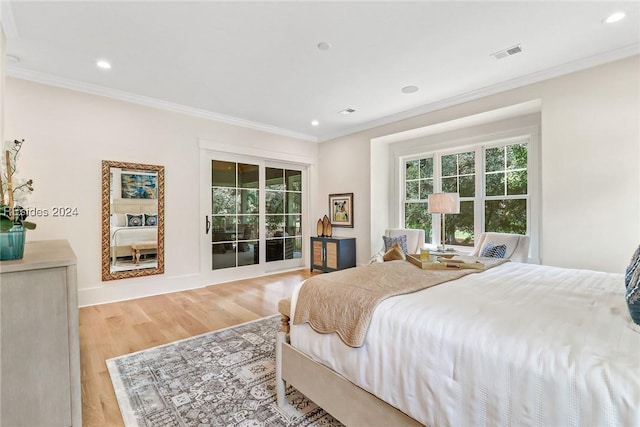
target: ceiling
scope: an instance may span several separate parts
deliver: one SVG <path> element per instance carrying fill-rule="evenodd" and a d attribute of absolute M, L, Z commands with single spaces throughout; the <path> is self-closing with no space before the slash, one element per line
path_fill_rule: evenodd
<path fill-rule="evenodd" d="M 515 2 L 501 1 L 324 2 L 116 1 L 2 1 L 2 17 L 6 38 L 8 75 L 108 96 L 313 141 L 322 141 L 449 105 L 640 53 L 640 2 L 552 1 Z M 522 52 L 496 60 L 491 54 L 520 44 Z M 602 22 L 610 13 L 623 10 L 627 17 L 614 25 Z M 108 60 L 112 66 L 108 71 L 95 66 L 98 59 Z M 418 92 L 402 93 L 402 87 L 417 86 Z M 330 49 L 318 49 L 321 42 L 329 43 Z M 350 115 L 338 113 L 349 108 L 356 110 Z"/>

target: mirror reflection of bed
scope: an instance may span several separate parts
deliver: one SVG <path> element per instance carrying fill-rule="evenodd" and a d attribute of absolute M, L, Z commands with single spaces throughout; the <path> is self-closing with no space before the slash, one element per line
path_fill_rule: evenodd
<path fill-rule="evenodd" d="M 157 268 L 157 238 L 158 234 L 157 225 L 158 206 L 157 199 L 135 198 L 118 198 L 114 197 L 111 202 L 110 210 L 111 214 L 110 225 L 110 259 L 112 272 L 152 268 Z"/>

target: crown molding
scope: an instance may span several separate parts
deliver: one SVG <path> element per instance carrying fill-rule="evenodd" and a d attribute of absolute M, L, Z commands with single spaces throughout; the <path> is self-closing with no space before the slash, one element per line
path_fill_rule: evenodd
<path fill-rule="evenodd" d="M 100 86 L 29 70 L 13 65 L 8 65 L 6 70 L 8 76 L 110 98 L 196 117 L 311 142 L 323 142 L 399 121 L 506 91 L 629 57 L 640 54 L 640 44 L 636 43 L 621 48 L 571 62 L 472 91 L 451 97 L 351 127 L 341 132 L 326 134 L 319 137 L 212 112 Z M 2 23 L 4 28 L 4 8 Z"/>
<path fill-rule="evenodd" d="M 9 65 L 7 69 L 7 76 L 31 81 L 95 95 L 102 96 L 118 100 L 201 118 L 265 132 L 312 142 L 318 142 L 318 139 L 314 136 L 246 120 L 170 102 L 88 83 L 56 76 Z"/>
<path fill-rule="evenodd" d="M 318 138 L 318 142 L 323 142 L 399 121 L 453 106 L 502 92 L 564 75 L 612 62 L 640 54 L 640 44 L 636 43 L 624 47 L 574 61 L 509 80 L 493 85 L 447 98 L 372 121 L 355 126 L 344 132 L 323 135 Z"/>

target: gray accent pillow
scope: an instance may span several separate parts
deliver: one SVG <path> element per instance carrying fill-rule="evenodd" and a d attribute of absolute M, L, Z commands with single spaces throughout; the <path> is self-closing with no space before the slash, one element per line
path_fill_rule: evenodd
<path fill-rule="evenodd" d="M 385 248 L 385 252 L 389 251 L 393 246 L 397 241 L 399 245 L 405 255 L 408 255 L 407 236 L 405 235 L 401 235 L 397 236 L 382 236 L 384 242 Z"/>

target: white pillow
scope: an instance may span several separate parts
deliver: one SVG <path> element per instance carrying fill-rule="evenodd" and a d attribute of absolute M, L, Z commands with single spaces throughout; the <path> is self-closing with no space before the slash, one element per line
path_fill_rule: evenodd
<path fill-rule="evenodd" d="M 113 226 L 122 227 L 126 226 L 126 214 L 120 214 L 116 213 L 111 215 L 111 225 Z"/>

